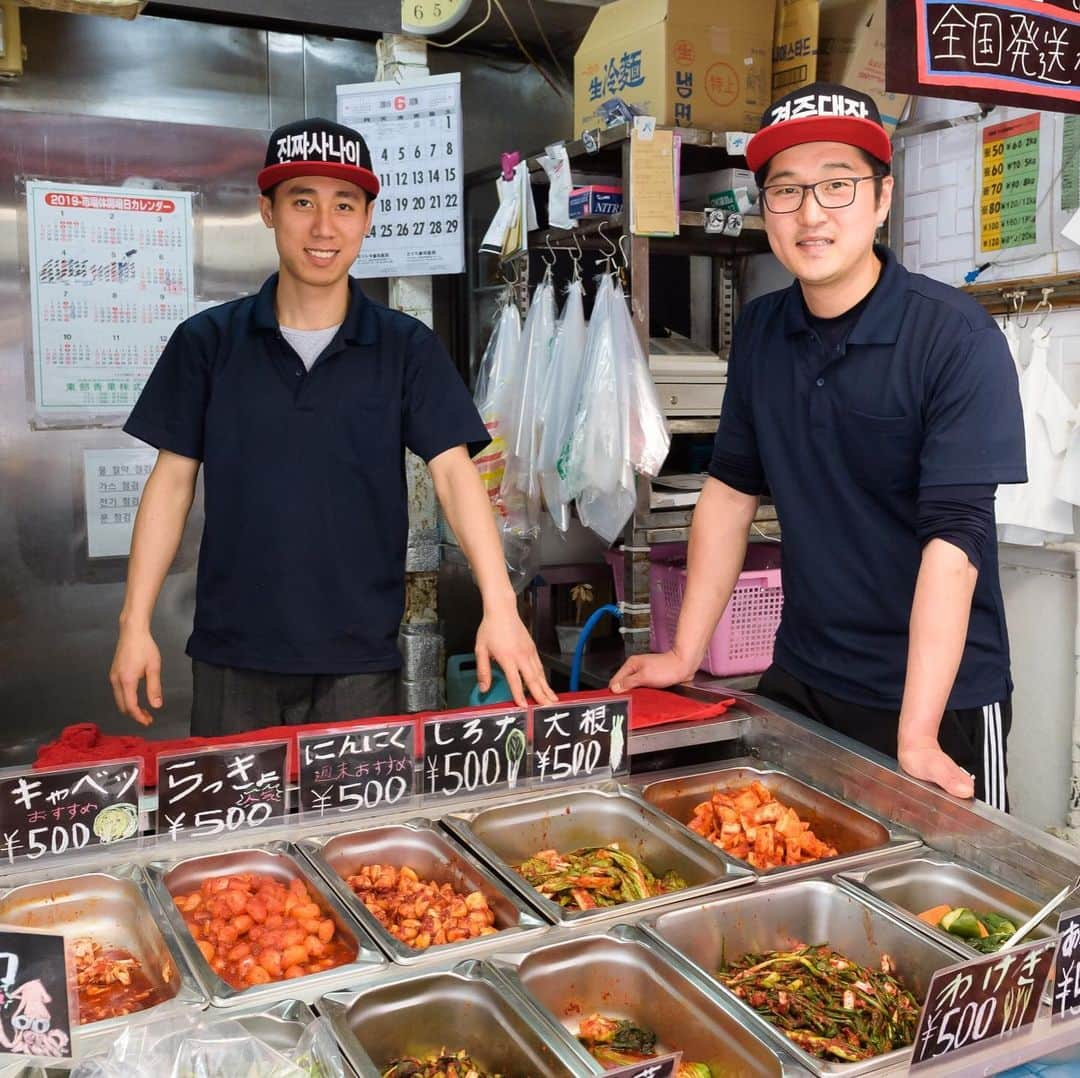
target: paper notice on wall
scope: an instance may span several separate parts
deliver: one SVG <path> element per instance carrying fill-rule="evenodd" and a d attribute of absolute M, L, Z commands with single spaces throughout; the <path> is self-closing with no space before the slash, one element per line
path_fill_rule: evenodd
<path fill-rule="evenodd" d="M 1040 114 L 1033 113 L 988 126 L 982 130 L 981 175 L 979 209 L 980 251 L 989 252 L 1032 245 L 1037 242 L 1037 215 L 1039 202 L 1040 149 L 1039 144 Z"/>
<path fill-rule="evenodd" d="M 192 205 L 191 192 L 27 181 L 26 187 L 35 399 L 39 414 L 125 414 L 129 412 L 175 327 L 194 312 Z"/>
<path fill-rule="evenodd" d="M 636 127 L 631 133 L 631 195 L 630 218 L 631 229 L 636 235 L 670 236 L 679 234 L 678 195 L 678 161 L 679 139 L 672 130 L 657 129 L 647 138 Z"/>
<path fill-rule="evenodd" d="M 134 522 L 145 484 L 156 462 L 157 450 L 147 447 L 84 450 L 84 490 L 89 558 L 127 557 L 130 551 Z"/>
<path fill-rule="evenodd" d="M 1064 211 L 1080 210 L 1080 115 L 1064 115 L 1062 119 L 1061 183 L 1060 208 Z"/>

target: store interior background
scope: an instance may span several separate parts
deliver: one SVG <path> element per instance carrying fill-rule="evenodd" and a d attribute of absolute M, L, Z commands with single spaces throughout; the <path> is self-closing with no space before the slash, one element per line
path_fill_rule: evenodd
<path fill-rule="evenodd" d="M 116 713 L 107 680 L 126 562 L 88 560 L 81 489 L 82 450 L 132 445 L 118 429 L 34 430 L 25 222 L 20 180 L 27 177 L 119 184 L 144 169 L 153 149 L 173 184 L 199 187 L 196 299 L 222 301 L 253 290 L 276 265 L 272 240 L 257 218 L 253 184 L 269 128 L 309 114 L 335 115 L 335 85 L 375 78 L 375 42 L 233 27 L 143 15 L 131 23 L 22 9 L 22 30 L 30 59 L 21 79 L 0 83 L 0 588 L 0 764 L 28 760 L 39 743 L 70 723 L 92 720 L 111 732 L 137 732 Z M 1009 782 L 1014 812 L 1038 827 L 1063 829 L 1080 801 L 1080 748 L 1074 735 L 1076 578 L 1072 554 L 1003 545 L 1000 553 L 1016 685 Z M 897 139 L 897 191 L 890 239 L 908 267 L 957 285 L 976 262 L 975 175 L 979 125 L 964 122 L 956 127 Z M 533 69 L 517 60 L 486 58 L 459 50 L 429 49 L 431 72 L 462 71 L 466 172 L 494 163 L 503 149 L 534 151 L 552 140 L 571 137 L 571 96 L 559 101 Z M 191 674 L 182 648 L 191 623 L 201 513 L 197 505 L 158 606 L 154 632 L 163 651 L 166 706 L 151 735 L 176 736 L 186 733 Z M 1012 266 L 1003 255 L 979 282 L 1080 269 L 1080 249 L 1061 237 L 1054 190 L 1041 207 L 1041 256 Z M 1080 310 L 1052 313 L 1052 369 L 1074 402 L 1080 398 Z M 1060 168 L 1060 115 L 1042 115 L 1041 193 Z M 786 282 L 770 255 L 750 259 L 745 299 Z M 920 99 L 910 122 L 971 114 L 975 105 Z M 544 553 L 571 561 L 597 555 L 597 544 L 584 536 L 569 544 L 547 542 Z M 454 291 L 436 282 L 436 329 L 445 334 L 456 316 Z M 571 63 L 576 38 L 556 45 L 565 67 Z M 584 33 L 592 9 L 568 7 Z M 372 297 L 385 301 L 384 282 L 366 283 Z M 991 122 L 1015 114 L 995 108 Z"/>

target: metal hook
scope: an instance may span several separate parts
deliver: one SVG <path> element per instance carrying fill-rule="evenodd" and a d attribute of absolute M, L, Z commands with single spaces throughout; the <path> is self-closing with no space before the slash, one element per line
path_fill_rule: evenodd
<path fill-rule="evenodd" d="M 1014 310 L 1017 326 L 1022 329 L 1027 327 L 1030 318 L 1030 314 L 1021 322 L 1019 317 L 1023 309 L 1023 304 L 1027 293 L 1023 289 L 1013 293 Z"/>
<path fill-rule="evenodd" d="M 1031 313 L 1038 313 L 1039 310 L 1045 310 L 1036 328 L 1041 329 L 1049 316 L 1052 312 L 1053 306 L 1048 297 L 1054 293 L 1054 287 L 1042 287 L 1042 297 Z"/>
<path fill-rule="evenodd" d="M 619 237 L 618 246 L 622 259 L 622 264 L 624 269 L 629 269 L 629 250 L 630 238 L 625 232 Z M 622 246 L 625 240 L 627 247 Z"/>
<path fill-rule="evenodd" d="M 581 263 L 583 255 L 583 250 L 577 235 L 576 230 L 571 230 L 571 238 L 576 249 L 576 253 L 572 252 L 570 254 L 573 264 L 572 278 L 575 282 L 581 280 Z"/>
<path fill-rule="evenodd" d="M 549 273 L 555 265 L 556 261 L 555 251 L 552 247 L 550 240 L 550 232 L 545 235 L 545 245 L 550 256 L 550 259 L 542 254 L 540 255 Z"/>
<path fill-rule="evenodd" d="M 602 260 L 607 263 L 610 271 L 613 271 L 615 267 L 615 259 L 619 253 L 619 248 L 604 231 L 608 221 L 605 219 L 598 224 L 598 233 L 608 247 L 610 248 L 610 252 L 602 256 Z"/>

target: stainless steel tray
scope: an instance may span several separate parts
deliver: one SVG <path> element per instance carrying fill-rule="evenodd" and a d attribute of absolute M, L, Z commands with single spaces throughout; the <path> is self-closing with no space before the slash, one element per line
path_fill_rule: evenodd
<path fill-rule="evenodd" d="M 780 1031 L 716 980 L 713 974 L 723 963 L 737 961 L 743 954 L 787 949 L 803 943 L 825 944 L 862 965 L 877 967 L 884 952 L 896 960 L 899 978 L 921 1004 L 935 970 L 956 963 L 956 952 L 913 930 L 878 907 L 832 882 L 802 879 L 780 887 L 756 889 L 743 895 L 725 896 L 704 904 L 658 913 L 645 921 L 645 929 L 686 960 L 697 977 L 730 1005 L 736 1006 L 756 1033 L 783 1047 L 815 1075 L 859 1075 L 909 1061 L 911 1048 L 895 1050 L 858 1063 L 843 1063 L 820 1060 L 799 1048 Z"/>
<path fill-rule="evenodd" d="M 169 997 L 155 1006 L 128 1015 L 80 1025 L 79 1036 L 87 1036 L 162 1017 L 175 1009 L 202 1010 L 207 1006 L 207 997 L 198 985 L 182 948 L 158 923 L 146 876 L 137 866 L 124 866 L 108 872 L 89 873 L 22 885 L 0 894 L 0 924 L 10 927 L 39 929 L 59 932 L 68 938 L 90 936 L 103 945 L 124 948 L 136 958 L 153 986 Z"/>
<path fill-rule="evenodd" d="M 378 1078 L 394 1059 L 404 1056 L 422 1057 L 432 1052 L 466 1050 L 484 1070 L 497 1072 L 509 1078 L 557 1078 L 582 1072 L 574 1067 L 577 1059 L 532 1008 L 507 998 L 505 986 L 484 964 L 469 958 L 444 971 L 415 971 L 354 991 L 330 993 L 319 1000 L 318 1009 L 328 1019 L 348 1060 L 362 1078 Z"/>
<path fill-rule="evenodd" d="M 471 952 L 484 945 L 517 946 L 523 938 L 547 931 L 548 925 L 531 908 L 497 880 L 494 875 L 427 819 L 419 818 L 404 823 L 302 840 L 296 844 L 378 944 L 396 962 L 407 965 L 457 954 L 467 947 Z M 418 950 L 392 936 L 350 888 L 346 879 L 362 866 L 374 864 L 412 867 L 421 878 L 440 884 L 448 883 L 461 893 L 482 892 L 495 916 L 495 934 Z"/>
<path fill-rule="evenodd" d="M 593 788 L 560 792 L 523 798 L 511 804 L 445 816 L 441 822 L 452 834 L 489 864 L 507 884 L 554 923 L 571 923 L 624 911 L 640 911 L 752 882 L 754 874 L 616 783 L 604 783 Z M 564 853 L 585 846 L 614 843 L 641 860 L 658 876 L 672 869 L 687 881 L 687 888 L 655 897 L 592 910 L 567 910 L 538 892 L 510 867 L 543 849 L 554 848 Z"/>
<path fill-rule="evenodd" d="M 998 913 L 1011 919 L 1018 926 L 1035 914 L 1044 903 L 1011 889 L 974 869 L 957 863 L 933 850 L 906 861 L 841 873 L 836 878 L 840 884 L 851 888 L 887 910 L 906 924 L 951 946 L 966 957 L 979 952 L 958 937 L 918 919 L 918 913 L 944 903 L 954 907 L 965 906 L 976 911 Z M 1030 932 L 1029 940 L 1052 938 L 1055 928 L 1045 923 Z"/>
<path fill-rule="evenodd" d="M 816 836 L 838 850 L 838 856 L 797 865 L 761 870 L 746 865 L 761 878 L 804 876 L 821 873 L 822 868 L 852 864 L 870 857 L 920 846 L 919 838 L 815 788 L 783 771 L 738 763 L 694 775 L 681 776 L 646 784 L 640 791 L 645 800 L 687 827 L 697 805 L 709 799 L 714 792 L 730 790 L 757 781 L 769 790 L 777 800 L 795 810 L 803 821 L 808 823 Z"/>
<path fill-rule="evenodd" d="M 501 956 L 489 962 L 499 975 L 507 979 L 512 991 L 525 994 L 534 1005 L 539 1005 L 549 1021 L 564 1028 L 587 1070 L 602 1075 L 605 1069 L 576 1041 L 580 1020 L 596 1012 L 615 1019 L 628 1019 L 656 1033 L 658 1053 L 682 1050 L 685 1061 L 707 1063 L 713 1074 L 733 1078 L 780 1078 L 786 1071 L 780 1054 L 741 1022 L 741 1017 L 673 965 L 665 950 L 637 926 L 617 925 L 604 934 L 580 936 L 524 953 Z"/>
<path fill-rule="evenodd" d="M 357 945 L 357 956 L 353 962 L 290 981 L 288 991 L 300 999 L 310 1002 L 323 992 L 384 968 L 385 960 L 371 939 L 314 871 L 305 871 L 298 854 L 290 843 L 276 842 L 263 847 L 163 862 L 152 862 L 147 867 L 155 896 L 195 974 L 214 1005 L 228 1007 L 282 997 L 282 981 L 240 989 L 233 988 L 213 971 L 198 948 L 173 900 L 173 896 L 195 890 L 209 877 L 248 872 L 268 876 L 286 884 L 294 878 L 302 878 L 324 914 L 333 918 L 337 931 Z"/>

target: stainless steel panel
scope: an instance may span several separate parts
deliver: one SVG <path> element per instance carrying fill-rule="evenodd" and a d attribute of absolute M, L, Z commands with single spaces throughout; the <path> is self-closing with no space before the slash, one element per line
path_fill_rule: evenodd
<path fill-rule="evenodd" d="M 745 954 L 787 949 L 807 943 L 824 944 L 860 964 L 877 968 L 884 952 L 896 961 L 899 979 L 922 1004 L 934 971 L 957 962 L 954 951 L 912 930 L 894 918 L 833 883 L 807 879 L 776 888 L 765 888 L 659 914 L 645 921 L 645 928 L 688 961 L 714 992 L 738 1008 L 757 1033 L 784 1047 L 815 1075 L 859 1075 L 908 1061 L 911 1049 L 900 1049 L 857 1063 L 838 1063 L 817 1059 L 797 1047 L 778 1030 L 715 979 L 714 974 L 723 964 L 737 961 Z"/>
<path fill-rule="evenodd" d="M 620 910 L 633 911 L 643 910 L 750 882 L 754 878 L 750 872 L 616 783 L 604 783 L 593 789 L 567 791 L 523 798 L 512 804 L 443 817 L 442 824 L 497 871 L 500 877 L 554 923 L 578 922 Z M 567 852 L 583 847 L 614 844 L 644 862 L 657 877 L 674 870 L 689 884 L 685 889 L 650 898 L 592 910 L 568 910 L 532 888 L 512 867 L 544 848 Z"/>
<path fill-rule="evenodd" d="M 516 946 L 547 929 L 547 924 L 462 848 L 427 819 L 415 819 L 402 824 L 374 828 L 327 837 L 314 837 L 297 842 L 298 849 L 308 858 L 345 905 L 390 957 L 400 964 L 413 964 L 435 957 L 450 957 L 466 947 L 475 948 L 482 943 L 503 946 Z M 423 879 L 440 885 L 448 884 L 461 894 L 482 892 L 495 916 L 496 934 L 417 950 L 392 936 L 349 887 L 346 877 L 356 874 L 361 866 L 377 864 L 411 868 Z"/>
<path fill-rule="evenodd" d="M 422 1057 L 443 1051 L 465 1050 L 484 1071 L 534 1078 L 559 1078 L 576 1073 L 572 1063 L 575 1058 L 540 1018 L 527 1007 L 518 1007 L 505 997 L 502 983 L 475 960 L 464 960 L 449 970 L 397 978 L 354 992 L 331 993 L 319 999 L 319 1011 L 326 1015 L 350 1063 L 363 1078 L 377 1078 L 394 1060 L 406 1056 Z"/>
<path fill-rule="evenodd" d="M 961 865 L 947 857 L 932 853 L 889 865 L 841 873 L 837 878 L 841 884 L 850 886 L 878 901 L 906 923 L 969 954 L 978 953 L 961 938 L 919 920 L 918 913 L 942 904 L 958 907 L 965 906 L 975 911 L 997 913 L 1010 919 L 1019 927 L 1037 912 L 1043 903 L 1020 893 L 967 866 Z M 1044 922 L 1030 933 L 1028 940 L 1051 938 L 1055 933 L 1053 925 Z"/>
<path fill-rule="evenodd" d="M 123 948 L 137 959 L 150 983 L 167 997 L 164 1002 L 131 1015 L 89 1023 L 80 1028 L 83 1036 L 112 1032 L 134 1023 L 159 1019 L 179 1010 L 199 1011 L 206 1007 L 207 998 L 198 986 L 180 946 L 164 935 L 155 918 L 156 908 L 149 897 L 147 879 L 141 869 L 131 866 L 104 873 L 93 873 L 27 884 L 8 890 L 0 896 L 0 926 L 58 932 L 70 939 L 89 936 L 105 948 Z"/>
<path fill-rule="evenodd" d="M 819 872 L 823 866 L 846 865 L 869 856 L 919 846 L 919 839 L 839 800 L 781 771 L 734 762 L 735 766 L 725 765 L 715 770 L 645 784 L 640 792 L 647 801 L 685 826 L 692 819 L 695 807 L 708 799 L 716 791 L 730 791 L 756 781 L 769 790 L 778 801 L 795 810 L 816 836 L 838 850 L 838 856 L 810 862 L 804 865 L 782 866 L 765 871 L 753 869 L 760 877 L 789 877 Z"/>
<path fill-rule="evenodd" d="M 681 1050 L 685 1061 L 707 1063 L 713 1075 L 728 1078 L 778 1078 L 785 1072 L 780 1056 L 699 984 L 674 967 L 653 939 L 636 926 L 617 925 L 604 935 L 590 935 L 542 947 L 528 953 L 495 960 L 491 964 L 511 979 L 511 984 L 544 1009 L 549 1020 L 565 1028 L 575 1043 L 581 1019 L 597 1013 L 609 1018 L 629 1020 L 656 1033 L 658 1054 Z M 604 1068 L 581 1047 L 582 1059 L 593 1073 L 604 1074 Z"/>
<path fill-rule="evenodd" d="M 195 857 L 171 862 L 153 862 L 147 866 L 156 897 L 185 955 L 214 1006 L 228 1007 L 281 996 L 282 981 L 240 989 L 233 988 L 213 971 L 198 948 L 173 900 L 175 896 L 197 890 L 205 879 L 242 872 L 250 872 L 270 877 L 285 884 L 296 878 L 302 879 L 324 915 L 334 920 L 338 934 L 351 942 L 358 949 L 354 960 L 334 968 L 290 981 L 288 990 L 301 999 L 309 1000 L 332 987 L 371 973 L 385 966 L 385 962 L 366 933 L 356 923 L 334 893 L 328 889 L 316 873 L 305 871 L 291 844 L 278 841 L 260 849 L 235 850 L 227 853 Z"/>
<path fill-rule="evenodd" d="M 230 1011 L 222 1017 L 240 1024 L 250 1034 L 277 1051 L 287 1055 L 295 1049 L 305 1029 L 316 1017 L 314 1011 L 301 1000 L 282 1000 L 274 1003 L 239 1011 Z"/>

